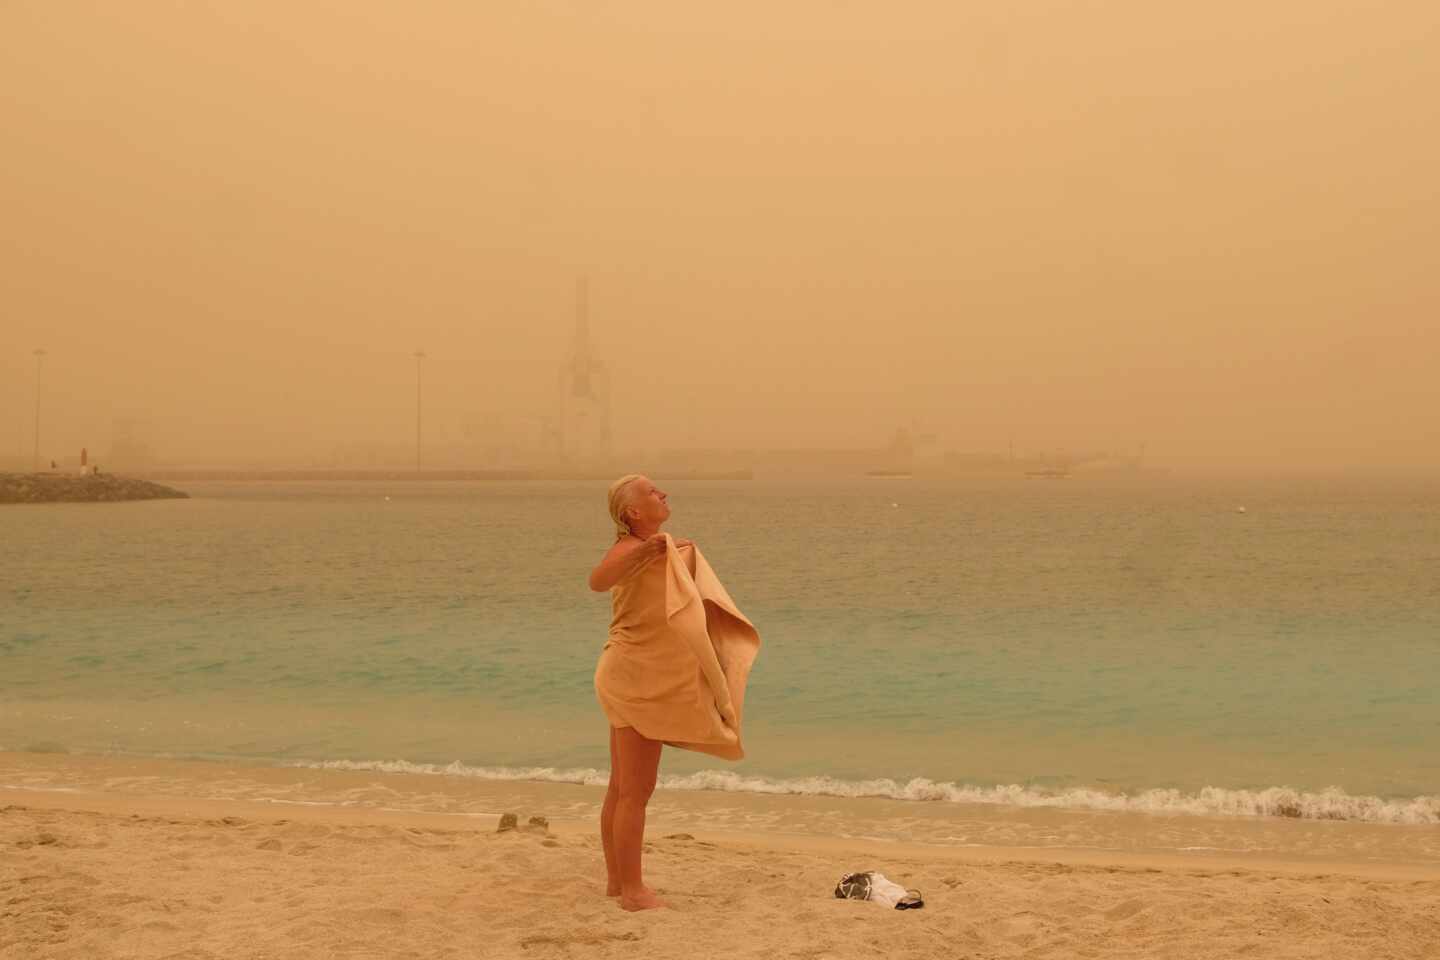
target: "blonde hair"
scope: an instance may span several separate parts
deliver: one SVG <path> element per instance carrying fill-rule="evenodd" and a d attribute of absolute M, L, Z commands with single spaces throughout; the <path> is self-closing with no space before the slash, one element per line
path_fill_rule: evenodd
<path fill-rule="evenodd" d="M 628 490 L 631 484 L 644 477 L 640 474 L 628 474 L 619 478 L 610 485 L 608 493 L 608 505 L 610 516 L 616 527 L 616 537 L 617 541 L 631 534 L 631 530 L 624 516 L 624 510 L 629 504 Z"/>

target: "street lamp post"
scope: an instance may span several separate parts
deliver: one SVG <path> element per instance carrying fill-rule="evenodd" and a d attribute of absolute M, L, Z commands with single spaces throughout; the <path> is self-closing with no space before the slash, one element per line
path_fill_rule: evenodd
<path fill-rule="evenodd" d="M 414 354 L 416 362 L 416 471 L 419 472 L 421 468 L 421 362 L 427 355 L 421 350 L 417 350 Z"/>
<path fill-rule="evenodd" d="M 41 376 L 43 360 L 47 352 L 43 349 L 37 349 L 33 352 L 37 362 L 35 416 L 34 436 L 33 471 L 38 473 L 40 469 L 40 413 L 41 391 Z"/>

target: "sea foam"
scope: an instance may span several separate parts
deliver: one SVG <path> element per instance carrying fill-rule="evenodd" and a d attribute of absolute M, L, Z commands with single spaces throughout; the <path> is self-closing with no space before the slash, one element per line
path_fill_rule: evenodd
<path fill-rule="evenodd" d="M 850 781 L 825 776 L 790 778 L 739 775 L 731 771 L 712 770 L 680 775 L 660 775 L 657 785 L 660 789 L 853 798 L 886 798 L 900 800 L 1175 814 L 1270 817 L 1405 824 L 1440 824 L 1440 795 L 1395 799 L 1349 794 L 1336 786 L 1313 792 L 1282 786 L 1253 790 L 1205 787 L 1194 793 L 1171 789 L 1150 789 L 1134 793 L 1117 793 L 1084 787 L 1050 790 L 1016 784 L 979 786 L 917 778 L 902 782 L 886 778 Z M 470 777 L 484 780 L 546 782 L 607 786 L 609 773 L 594 768 L 506 767 L 478 767 L 455 762 L 443 765 L 394 760 L 370 761 L 333 760 L 329 761 L 292 761 L 287 767 Z"/>

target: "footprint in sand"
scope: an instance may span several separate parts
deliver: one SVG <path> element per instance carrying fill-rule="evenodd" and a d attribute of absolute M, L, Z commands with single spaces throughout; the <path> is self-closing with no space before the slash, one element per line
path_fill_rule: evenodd
<path fill-rule="evenodd" d="M 1026 911 L 996 923 L 993 928 L 993 933 L 1005 941 L 1023 948 L 1033 945 L 1045 929 L 1045 924 L 1039 916 L 1031 912 Z"/>
<path fill-rule="evenodd" d="M 1135 915 L 1146 909 L 1146 904 L 1139 900 L 1133 899 L 1122 902 L 1104 913 L 1110 921 L 1120 921 Z"/>

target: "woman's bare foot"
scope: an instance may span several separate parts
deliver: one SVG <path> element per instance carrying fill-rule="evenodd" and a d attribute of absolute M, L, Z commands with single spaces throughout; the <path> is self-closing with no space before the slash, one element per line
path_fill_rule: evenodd
<path fill-rule="evenodd" d="M 622 893 L 621 884 L 617 881 L 608 881 L 606 893 L 607 897 L 619 897 Z M 655 895 L 654 891 L 647 886 L 643 886 L 643 893 L 650 895 Z"/>
<path fill-rule="evenodd" d="M 642 910 L 669 907 L 667 903 L 652 892 L 647 889 L 634 896 L 628 896 L 622 893 L 619 900 L 619 904 L 622 909 L 633 912 Z"/>

